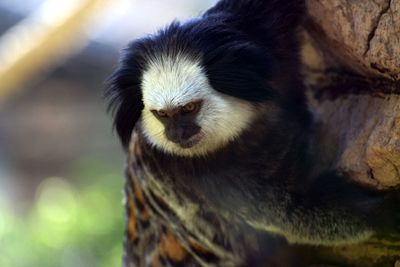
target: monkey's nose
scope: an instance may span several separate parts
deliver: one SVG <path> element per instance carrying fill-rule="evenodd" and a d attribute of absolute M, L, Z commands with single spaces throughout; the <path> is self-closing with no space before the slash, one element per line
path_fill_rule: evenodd
<path fill-rule="evenodd" d="M 165 131 L 166 137 L 171 141 L 180 145 L 184 147 L 190 142 L 191 137 L 192 137 L 199 133 L 201 128 L 197 125 L 193 124 L 189 124 L 187 125 L 186 125 L 167 127 Z"/>

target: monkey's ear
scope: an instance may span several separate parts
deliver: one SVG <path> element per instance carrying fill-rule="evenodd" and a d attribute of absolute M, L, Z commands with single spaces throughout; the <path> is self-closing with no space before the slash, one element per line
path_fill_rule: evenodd
<path fill-rule="evenodd" d="M 140 82 L 142 71 L 142 66 L 136 53 L 135 54 L 134 44 L 127 48 L 121 58 L 119 66 L 108 80 L 105 96 L 108 102 L 108 110 L 111 111 L 114 117 L 114 126 L 125 149 L 129 146 L 131 135 L 134 128 L 141 115 L 142 110 L 144 106 L 142 100 L 142 95 L 140 86 Z"/>

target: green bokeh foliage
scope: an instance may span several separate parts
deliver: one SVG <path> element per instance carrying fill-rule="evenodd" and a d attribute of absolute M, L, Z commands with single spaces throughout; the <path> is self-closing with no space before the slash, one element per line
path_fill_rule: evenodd
<path fill-rule="evenodd" d="M 0 267 L 100 267 L 121 266 L 123 231 L 123 215 L 122 194 L 123 182 L 121 169 L 112 168 L 103 162 L 89 161 L 83 161 L 67 175 L 67 179 L 56 177 L 46 178 L 37 189 L 35 200 L 30 211 L 22 216 L 16 214 L 10 207 L 0 202 Z"/>

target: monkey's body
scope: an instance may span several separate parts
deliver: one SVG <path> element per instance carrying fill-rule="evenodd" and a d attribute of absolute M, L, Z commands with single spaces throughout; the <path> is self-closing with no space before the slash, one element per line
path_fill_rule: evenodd
<path fill-rule="evenodd" d="M 128 47 L 119 67 L 112 78 L 109 93 L 116 112 L 115 124 L 123 144 L 128 145 L 133 131 L 136 138 L 136 163 L 134 169 L 154 214 L 155 225 L 166 225 L 177 234 L 186 251 L 198 265 L 202 262 L 182 235 L 192 236 L 209 257 L 221 261 L 212 263 L 218 266 L 256 266 L 256 253 L 262 254 L 267 233 L 274 233 L 284 237 L 291 243 L 319 245 L 339 245 L 360 242 L 390 226 L 390 231 L 399 231 L 397 216 L 388 217 L 387 203 L 392 203 L 398 194 L 390 195 L 374 191 L 351 182 L 349 178 L 330 170 L 321 170 L 314 148 L 319 146 L 313 135 L 313 124 L 306 105 L 298 55 L 299 45 L 296 29 L 303 15 L 304 3 L 300 0 L 279 1 L 275 0 L 223 0 L 200 17 L 183 24 L 175 23 L 153 36 L 135 41 Z M 151 247 L 157 250 L 156 240 L 162 239 L 154 228 L 141 242 L 155 242 Z M 141 262 L 146 262 L 149 255 L 148 249 L 138 249 L 142 256 Z M 392 205 L 389 212 L 399 214 L 399 208 Z M 393 218 L 395 223 L 385 225 L 386 218 Z M 133 249 L 144 246 L 132 243 Z M 163 210 L 168 210 L 168 217 L 163 216 Z"/>
<path fill-rule="evenodd" d="M 190 267 L 201 266 L 291 266 L 294 257 L 285 240 L 278 236 L 270 235 L 265 232 L 256 230 L 242 223 L 228 221 L 220 214 L 192 195 L 181 194 L 169 181 L 161 181 L 149 171 L 149 165 L 143 163 L 147 153 L 141 145 L 141 137 L 135 132 L 129 152 L 131 156 L 128 161 L 126 188 L 127 228 L 125 244 L 124 266 L 144 266 L 148 267 L 169 266 L 186 266 Z"/>

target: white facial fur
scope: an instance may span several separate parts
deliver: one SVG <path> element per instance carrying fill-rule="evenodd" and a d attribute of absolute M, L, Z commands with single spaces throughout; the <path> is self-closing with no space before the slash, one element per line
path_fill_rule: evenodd
<path fill-rule="evenodd" d="M 217 150 L 236 138 L 251 122 L 256 113 L 255 107 L 249 103 L 239 99 L 222 94 L 212 88 L 200 64 L 182 55 L 173 58 L 166 56 L 151 60 L 147 69 L 143 74 L 142 85 L 141 83 L 144 106 L 141 117 L 143 128 L 143 133 L 151 144 L 168 153 L 184 156 L 188 156 L 205 155 L 210 152 Z M 200 135 L 202 136 L 200 142 L 190 148 L 183 148 L 167 139 L 164 133 L 164 126 L 153 114 L 150 110 L 157 110 L 182 106 L 190 102 L 202 100 L 202 106 L 196 118 L 196 124 L 201 127 Z"/>

